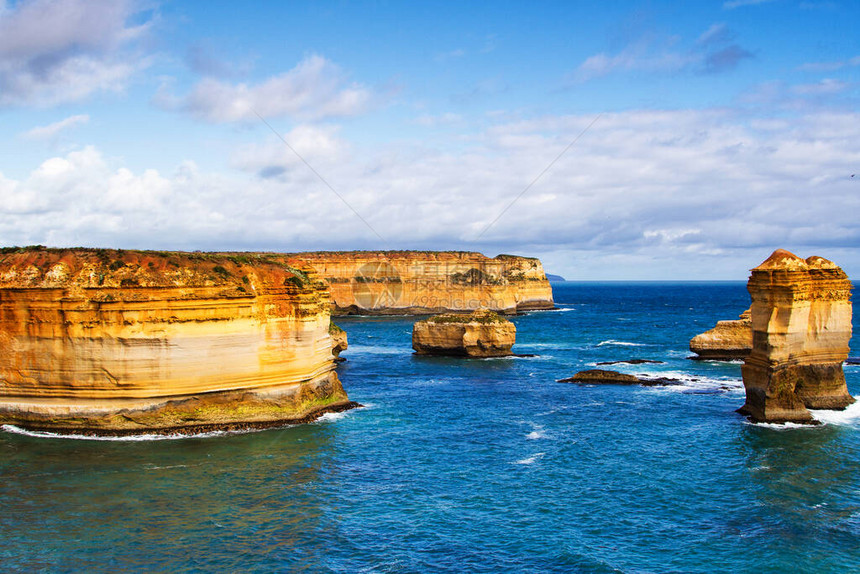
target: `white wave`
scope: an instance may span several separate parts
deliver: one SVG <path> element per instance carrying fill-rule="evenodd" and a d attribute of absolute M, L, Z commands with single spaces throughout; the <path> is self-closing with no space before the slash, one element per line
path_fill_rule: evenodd
<path fill-rule="evenodd" d="M 526 435 L 526 439 L 531 440 L 537 440 L 541 439 L 548 438 L 546 431 L 541 427 L 534 427 L 536 429 Z"/>
<path fill-rule="evenodd" d="M 831 410 L 810 410 L 813 417 L 818 421 L 824 424 L 845 425 L 855 425 L 860 424 L 860 401 L 858 401 L 841 411 Z M 859 400 L 860 396 L 854 398 Z"/>
<path fill-rule="evenodd" d="M 802 424 L 789 422 L 781 423 L 758 423 L 746 420 L 745 424 L 762 428 L 766 428 L 779 431 L 799 429 L 813 429 L 817 427 L 814 425 Z"/>
<path fill-rule="evenodd" d="M 341 419 L 345 417 L 350 413 L 352 409 L 347 410 L 339 412 L 327 412 L 323 414 L 314 421 L 314 423 L 318 423 L 333 422 Z"/>
<path fill-rule="evenodd" d="M 653 370 L 644 372 L 640 370 L 632 374 L 648 379 L 662 378 L 675 380 L 675 384 L 647 387 L 647 391 L 692 393 L 699 392 L 725 392 L 739 394 L 744 393 L 744 387 L 741 379 L 727 377 L 719 378 L 695 375 L 680 371 L 663 371 Z"/>
<path fill-rule="evenodd" d="M 602 341 L 595 346 L 599 347 L 604 346 L 634 346 L 638 347 L 639 346 L 647 346 L 646 344 L 614 340 L 610 339 L 611 340 Z"/>
<path fill-rule="evenodd" d="M 206 438 L 226 435 L 229 434 L 241 434 L 249 432 L 253 432 L 253 430 L 230 431 L 213 431 L 190 434 L 183 434 L 179 433 L 169 434 L 142 434 L 123 436 L 105 436 L 70 434 L 66 434 L 43 431 L 34 431 L 21 428 L 14 425 L 1 425 L 0 429 L 11 433 L 40 438 L 63 439 L 99 441 L 135 442 L 169 440 L 176 440 L 192 438 Z"/>
<path fill-rule="evenodd" d="M 529 465 L 533 464 L 542 458 L 546 453 L 537 453 L 529 457 L 515 461 L 513 464 L 525 465 Z"/>

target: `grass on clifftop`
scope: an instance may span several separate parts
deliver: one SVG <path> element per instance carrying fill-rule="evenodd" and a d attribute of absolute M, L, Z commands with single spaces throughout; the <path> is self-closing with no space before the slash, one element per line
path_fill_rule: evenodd
<path fill-rule="evenodd" d="M 489 324 L 505 323 L 510 322 L 493 311 L 485 310 L 481 310 L 468 314 L 444 314 L 431 317 L 426 320 L 431 323 L 444 324 L 466 324 L 470 323 Z"/>

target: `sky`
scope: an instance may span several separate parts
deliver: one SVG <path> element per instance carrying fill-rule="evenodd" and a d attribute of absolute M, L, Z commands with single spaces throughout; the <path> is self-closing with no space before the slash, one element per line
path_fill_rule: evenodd
<path fill-rule="evenodd" d="M 860 280 L 860 7 L 858 0 L 784 0 L 548 2 L 280 2 L 274 3 L 63 0 L 0 0 L 0 245 L 94 246 L 133 249 L 302 251 L 369 249 L 461 250 L 539 256 L 547 271 L 574 280 L 746 280 L 748 272 L 777 248 L 829 258 Z"/>

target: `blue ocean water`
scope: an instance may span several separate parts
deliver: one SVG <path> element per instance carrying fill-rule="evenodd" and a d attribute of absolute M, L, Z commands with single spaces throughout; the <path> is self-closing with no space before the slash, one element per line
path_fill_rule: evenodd
<path fill-rule="evenodd" d="M 350 397 L 367 406 L 302 426 L 258 432 L 166 440 L 87 440 L 0 433 L 0 558 L 3 571 L 348 572 L 859 572 L 860 564 L 860 408 L 820 415 L 825 425 L 801 428 L 751 425 L 733 411 L 744 403 L 739 364 L 690 361 L 687 346 L 690 337 L 742 312 L 750 301 L 743 283 L 555 283 L 556 310 L 517 316 L 517 350 L 537 357 L 475 360 L 416 357 L 410 347 L 412 317 L 338 319 L 349 335 L 350 347 L 339 370 Z M 665 374 L 685 381 L 684 385 L 662 388 L 579 386 L 555 382 L 597 362 L 632 358 L 660 360 L 663 364 L 609 366 L 628 373 Z M 860 396 L 860 367 L 846 366 L 850 392 Z"/>

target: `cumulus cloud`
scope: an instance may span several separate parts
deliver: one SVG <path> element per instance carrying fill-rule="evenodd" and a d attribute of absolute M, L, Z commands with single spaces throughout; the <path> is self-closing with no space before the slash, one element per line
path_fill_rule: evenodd
<path fill-rule="evenodd" d="M 137 25 L 128 23 L 137 10 L 130 1 L 82 0 L 29 0 L 0 8 L 0 106 L 21 105 L 51 105 L 81 99 L 95 92 L 122 90 L 133 73 L 145 65 L 145 60 L 132 57 L 129 51 L 150 26 L 150 21 Z"/>
<path fill-rule="evenodd" d="M 88 123 L 90 118 L 88 114 L 81 114 L 68 117 L 62 120 L 43 126 L 39 126 L 27 131 L 23 134 L 26 139 L 43 140 L 55 138 L 63 131 L 71 128 L 75 126 L 82 125 Z"/>
<path fill-rule="evenodd" d="M 244 145 L 237 149 L 232 158 L 232 165 L 242 170 L 254 173 L 263 178 L 280 177 L 295 168 L 307 170 L 302 159 L 315 167 L 326 168 L 334 162 L 343 159 L 348 147 L 345 141 L 339 138 L 336 126 L 323 126 L 299 125 L 282 136 L 292 149 L 273 136 L 263 143 Z"/>
<path fill-rule="evenodd" d="M 355 115 L 364 111 L 370 103 L 371 93 L 369 89 L 359 84 L 349 82 L 345 74 L 337 65 L 320 55 L 310 55 L 288 72 L 268 78 L 258 84 L 232 83 L 209 77 L 200 81 L 187 96 L 179 99 L 178 104 L 181 109 L 200 119 L 215 123 L 257 121 L 257 114 L 265 118 L 282 117 L 286 116 L 304 121 Z"/>
<path fill-rule="evenodd" d="M 608 262 L 658 277 L 678 276 L 678 264 L 693 277 L 745 277 L 746 270 L 778 247 L 830 256 L 850 270 L 860 269 L 857 183 L 848 177 L 860 164 L 860 114 L 813 112 L 791 118 L 755 121 L 720 110 L 632 111 L 605 115 L 479 239 L 479 235 L 590 121 L 594 116 L 553 116 L 517 121 L 503 120 L 474 136 L 455 155 L 418 143 L 355 153 L 333 126 L 299 126 L 285 136 L 384 239 L 383 244 L 318 178 L 269 135 L 254 146 L 237 148 L 232 170 L 204 174 L 190 161 L 167 173 L 151 170 L 136 172 L 111 162 L 92 146 L 46 160 L 20 181 L 0 176 L 0 243 L 203 249 L 267 249 L 284 250 L 370 248 L 478 249 L 489 253 L 522 252 L 545 257 L 559 271 L 590 270 L 592 279 L 614 273 Z"/>

